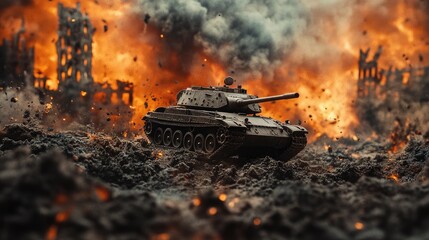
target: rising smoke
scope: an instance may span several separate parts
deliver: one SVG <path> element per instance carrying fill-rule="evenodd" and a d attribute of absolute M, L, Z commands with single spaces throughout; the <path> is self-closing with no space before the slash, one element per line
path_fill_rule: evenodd
<path fill-rule="evenodd" d="M 192 63 L 192 52 L 201 47 L 205 53 L 214 58 L 229 70 L 234 70 L 244 73 L 262 74 L 264 79 L 271 79 L 276 69 L 289 60 L 294 65 L 303 63 L 318 75 L 323 73 L 327 60 L 334 66 L 347 70 L 351 65 L 355 65 L 355 58 L 360 47 L 376 47 L 381 44 L 386 45 L 402 41 L 404 36 L 398 33 L 398 21 L 402 21 L 405 27 L 414 29 L 416 38 L 428 34 L 419 32 L 429 25 L 429 19 L 425 13 L 429 8 L 428 1 L 417 0 L 404 2 L 383 0 L 365 1 L 364 5 L 362 1 L 328 0 L 322 1 L 302 0 L 239 0 L 235 1 L 213 0 L 139 0 L 139 8 L 143 16 L 151 16 L 149 24 L 154 24 L 169 39 L 168 44 L 174 51 L 182 54 L 182 62 Z M 379 41 L 375 35 L 387 36 Z M 404 18 L 398 20 L 398 15 Z"/>
<path fill-rule="evenodd" d="M 307 13 L 303 5 L 298 0 L 279 0 L 275 1 L 269 0 L 239 0 L 233 1 L 215 0 L 161 0 L 157 1 L 139 0 L 141 11 L 151 16 L 150 25 L 151 21 L 171 40 L 170 45 L 173 49 L 183 54 L 201 47 L 205 53 L 219 61 L 230 70 L 249 73 L 259 73 L 272 75 L 274 69 L 280 65 L 286 55 L 289 54 L 294 45 L 295 37 L 307 26 Z M 189 45 L 194 46 L 189 49 Z"/>

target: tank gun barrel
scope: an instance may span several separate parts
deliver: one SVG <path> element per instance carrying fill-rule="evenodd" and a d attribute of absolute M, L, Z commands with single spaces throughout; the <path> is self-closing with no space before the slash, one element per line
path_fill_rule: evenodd
<path fill-rule="evenodd" d="M 283 100 L 290 99 L 299 98 L 299 93 L 295 92 L 296 93 L 288 93 L 280 95 L 271 96 L 244 100 L 240 99 L 235 103 L 239 106 L 243 106 L 251 104 L 266 102 L 279 100 Z"/>

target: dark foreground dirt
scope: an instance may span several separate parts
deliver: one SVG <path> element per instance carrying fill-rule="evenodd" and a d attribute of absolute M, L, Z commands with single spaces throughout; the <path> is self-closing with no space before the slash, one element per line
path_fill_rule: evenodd
<path fill-rule="evenodd" d="M 287 163 L 268 158 L 248 160 L 231 159 L 220 162 L 204 162 L 191 153 L 170 150 L 164 151 L 151 148 L 144 140 L 127 140 L 82 132 L 49 132 L 44 130 L 17 124 L 7 126 L 0 135 L 0 239 L 286 239 L 429 239 L 429 141 L 421 136 L 414 136 L 404 149 L 395 154 L 387 154 L 389 147 L 386 143 L 359 141 L 348 144 L 330 143 L 332 147 L 326 150 L 322 142 L 311 145 L 297 157 Z"/>

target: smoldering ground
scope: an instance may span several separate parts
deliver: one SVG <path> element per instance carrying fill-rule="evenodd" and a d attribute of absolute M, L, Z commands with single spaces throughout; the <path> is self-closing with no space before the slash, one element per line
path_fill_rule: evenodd
<path fill-rule="evenodd" d="M 78 131 L 70 132 L 48 133 L 41 129 L 15 124 L 6 127 L 0 135 L 0 181 L 1 237 L 7 239 L 15 238 L 86 239 L 110 238 L 185 239 L 195 238 L 214 239 L 281 239 L 285 237 L 296 239 L 422 239 L 428 238 L 429 210 L 429 139 L 416 135 L 401 152 L 393 155 L 385 153 L 388 147 L 382 141 L 359 141 L 350 145 L 325 139 L 312 145 L 291 161 L 280 162 L 270 158 L 205 162 L 199 159 L 193 153 L 152 148 L 143 140 L 125 140 L 101 134 L 90 134 Z M 324 149 L 326 142 L 331 145 L 329 151 Z"/>

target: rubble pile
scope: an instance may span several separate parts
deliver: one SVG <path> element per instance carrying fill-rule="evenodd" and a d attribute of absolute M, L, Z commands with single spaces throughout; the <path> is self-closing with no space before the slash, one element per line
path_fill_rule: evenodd
<path fill-rule="evenodd" d="M 328 151 L 324 147 L 327 142 L 320 141 L 311 145 L 297 157 L 287 162 L 277 161 L 271 158 L 249 159 L 226 159 L 222 161 L 203 161 L 195 154 L 181 150 L 155 149 L 143 139 L 127 140 L 107 135 L 75 131 L 71 132 L 58 132 L 17 124 L 5 126 L 0 135 L 0 207 L 2 214 L 0 218 L 1 238 L 10 239 L 133 239 L 137 238 L 150 239 L 281 239 L 285 237 L 296 239 L 401 239 L 424 239 L 429 237 L 429 142 L 427 136 L 417 135 L 412 137 L 405 147 L 396 153 L 389 153 L 389 142 L 385 141 L 331 142 Z"/>

